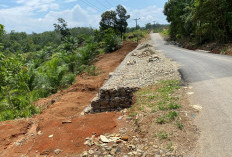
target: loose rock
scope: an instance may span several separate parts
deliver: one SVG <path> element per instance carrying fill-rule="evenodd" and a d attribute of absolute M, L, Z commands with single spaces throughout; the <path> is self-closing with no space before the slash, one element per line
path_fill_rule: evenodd
<path fill-rule="evenodd" d="M 100 140 L 105 143 L 109 143 L 111 141 L 103 135 L 100 135 Z"/>

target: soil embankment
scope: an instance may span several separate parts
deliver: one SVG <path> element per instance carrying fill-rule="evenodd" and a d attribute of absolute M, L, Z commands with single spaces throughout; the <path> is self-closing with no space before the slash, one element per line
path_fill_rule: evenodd
<path fill-rule="evenodd" d="M 99 135 L 112 132 L 118 129 L 120 125 L 123 125 L 123 121 L 118 122 L 118 117 L 120 117 L 121 113 L 114 112 L 110 113 L 102 113 L 90 115 L 80 116 L 80 114 L 83 110 L 91 101 L 97 93 L 100 88 L 108 78 L 108 74 L 114 71 L 117 66 L 121 63 L 127 54 L 136 48 L 137 44 L 130 42 L 125 42 L 122 48 L 114 53 L 102 55 L 98 57 L 98 61 L 94 65 L 99 69 L 100 74 L 96 76 L 89 76 L 85 74 L 77 77 L 77 82 L 66 90 L 62 91 L 47 98 L 39 100 L 36 104 L 46 109 L 42 112 L 42 114 L 34 116 L 33 118 L 10 121 L 0 123 L 0 156 L 8 157 L 21 156 L 27 156 L 46 155 L 51 156 L 57 154 L 61 156 L 72 155 L 80 153 L 88 147 L 84 145 L 85 138 L 91 136 L 93 132 Z"/>

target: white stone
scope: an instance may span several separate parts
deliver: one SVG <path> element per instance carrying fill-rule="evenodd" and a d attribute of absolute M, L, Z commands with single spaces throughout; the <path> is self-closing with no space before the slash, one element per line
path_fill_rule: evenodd
<path fill-rule="evenodd" d="M 111 141 L 107 138 L 105 137 L 107 136 L 102 135 L 100 135 L 100 140 L 105 143 L 109 143 Z"/>

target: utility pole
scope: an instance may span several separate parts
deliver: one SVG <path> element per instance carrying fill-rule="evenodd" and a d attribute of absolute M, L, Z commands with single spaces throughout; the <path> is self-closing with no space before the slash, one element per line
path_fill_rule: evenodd
<path fill-rule="evenodd" d="M 138 21 L 137 23 L 137 21 L 141 19 L 139 18 L 134 19 L 136 22 L 136 31 L 137 29 L 138 24 L 137 26 Z M 137 44 L 138 42 L 138 31 L 137 33 Z"/>
<path fill-rule="evenodd" d="M 153 29 L 155 29 L 156 21 L 153 21 L 154 25 L 153 23 Z"/>

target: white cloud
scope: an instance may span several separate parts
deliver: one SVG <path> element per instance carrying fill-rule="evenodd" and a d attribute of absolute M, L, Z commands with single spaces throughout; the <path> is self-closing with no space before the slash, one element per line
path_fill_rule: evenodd
<path fill-rule="evenodd" d="M 133 19 L 137 18 L 141 18 L 140 19 L 138 22 L 139 25 L 142 26 L 143 26 L 148 23 L 153 23 L 153 21 L 157 21 L 156 22 L 161 24 L 165 24 L 168 22 L 164 19 L 166 19 L 163 13 L 163 8 L 159 8 L 154 5 L 155 6 L 150 6 L 146 8 L 142 9 L 132 9 L 128 8 L 128 14 L 132 15 L 129 21 L 129 26 L 134 27 L 135 25 L 135 21 L 134 23 Z"/>
<path fill-rule="evenodd" d="M 65 3 L 68 3 L 77 2 L 77 0 L 64 0 Z"/>
<path fill-rule="evenodd" d="M 30 10 L 41 12 L 45 12 L 49 10 L 55 10 L 59 9 L 59 4 L 54 2 L 56 1 L 54 0 L 28 0 L 30 1 L 26 0 L 17 0 L 17 2 L 15 2 L 22 6 L 15 7 L 18 8 L 29 9 L 30 7 Z"/>
<path fill-rule="evenodd" d="M 4 24 L 7 31 L 13 30 L 20 31 L 24 31 L 28 33 L 35 32 L 41 32 L 51 30 L 53 30 L 53 24 L 56 23 L 59 17 L 65 19 L 69 27 L 78 27 L 84 26 L 98 28 L 100 19 L 100 13 L 95 9 L 90 7 L 86 8 L 83 8 L 78 4 L 69 9 L 64 10 L 60 10 L 60 5 L 65 2 L 70 2 L 75 0 L 65 0 L 59 3 L 54 0 L 17 0 L 17 6 L 9 8 L 0 9 L 0 14 L 1 24 Z M 162 12 L 163 10 L 162 8 L 158 8 L 155 6 L 151 6 L 144 9 L 135 9 L 127 8 L 128 12 L 131 16 L 129 20 L 129 27 L 135 26 L 134 18 L 140 18 L 138 25 L 142 26 L 149 22 L 151 23 L 155 21 L 159 23 L 167 23 L 164 16 Z"/>
<path fill-rule="evenodd" d="M 8 6 L 4 4 L 0 4 L 0 7 L 5 8 L 9 7 Z"/>
<path fill-rule="evenodd" d="M 58 10 L 59 6 L 58 4 L 54 3 L 54 0 L 32 0 L 28 1 L 24 0 L 18 0 L 17 3 L 21 5 L 13 8 L 0 9 L 0 15 L 1 23 L 5 25 L 5 29 L 9 32 L 10 30 L 23 31 L 28 33 L 35 32 L 41 32 L 51 30 L 53 30 L 53 24 L 56 23 L 59 17 L 64 18 L 68 24 L 69 27 L 83 26 L 87 26 L 98 27 L 98 22 L 100 19 L 100 15 L 97 14 L 95 10 L 91 8 L 85 9 L 81 8 L 79 5 L 75 5 L 72 9 L 62 10 Z M 38 16 L 39 12 L 43 12 L 44 17 Z"/>

